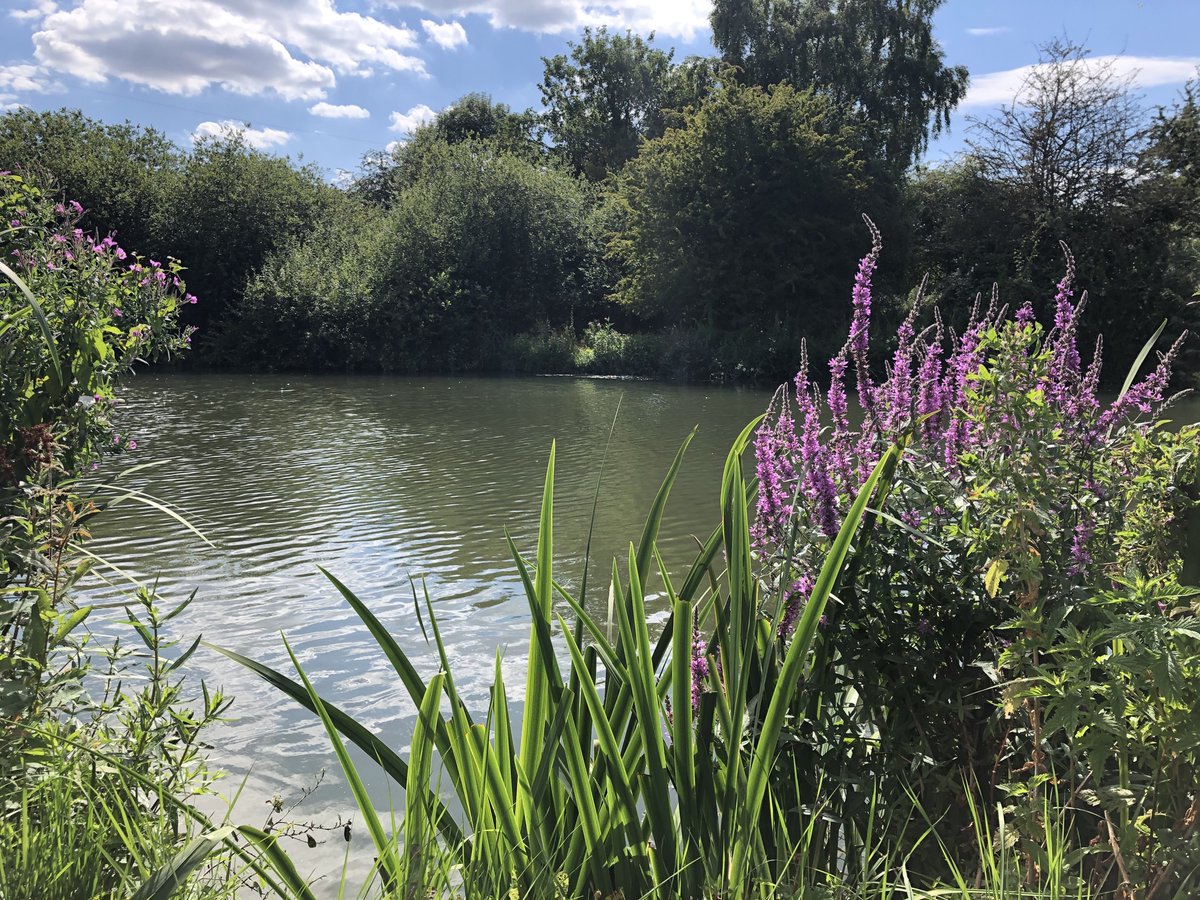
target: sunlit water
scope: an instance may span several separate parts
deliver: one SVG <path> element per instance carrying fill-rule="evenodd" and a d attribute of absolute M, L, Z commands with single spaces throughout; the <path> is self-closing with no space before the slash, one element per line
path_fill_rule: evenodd
<path fill-rule="evenodd" d="M 505 543 L 506 527 L 522 553 L 533 555 L 543 477 L 552 439 L 556 441 L 555 573 L 571 590 L 579 589 L 596 485 L 609 440 L 593 534 L 588 604 L 603 614 L 612 559 L 625 554 L 680 443 L 699 426 L 663 521 L 660 549 L 671 570 L 682 573 L 718 519 L 719 474 L 728 448 L 744 425 L 765 408 L 770 394 L 761 390 L 677 386 L 631 381 L 563 378 L 471 379 L 144 374 L 126 382 L 122 428 L 139 442 L 135 454 L 105 464 L 104 477 L 141 462 L 163 462 L 122 481 L 175 507 L 216 546 L 208 547 L 176 521 L 148 507 L 128 502 L 104 514 L 90 548 L 106 561 L 153 581 L 168 599 L 197 594 L 189 609 L 171 624 L 175 636 L 190 642 L 197 634 L 292 674 L 281 636 L 285 636 L 323 694 L 405 751 L 416 711 L 362 625 L 317 567 L 325 566 L 367 602 L 426 677 L 437 670 L 436 652 L 425 641 L 414 610 L 411 579 L 423 580 L 430 591 L 459 688 L 470 706 L 483 710 L 498 648 L 504 657 L 505 678 L 519 694 L 529 627 L 527 606 Z M 235 698 L 233 721 L 211 732 L 213 762 L 237 779 L 251 773 L 235 818 L 261 824 L 273 793 L 293 800 L 326 769 L 325 782 L 294 817 L 332 825 L 339 815 L 357 817 L 319 722 L 250 673 L 206 648 L 188 662 L 189 677 L 221 686 Z M 326 875 L 325 888 L 332 891 L 344 846 L 339 832 L 315 851 L 298 842 L 292 850 L 303 871 Z M 404 802 L 365 758 L 361 765 L 381 809 Z M 95 583 L 89 599 L 109 603 L 124 594 Z M 352 844 L 369 863 L 366 832 L 359 827 Z M 109 634 L 113 626 L 100 615 L 94 629 Z"/>

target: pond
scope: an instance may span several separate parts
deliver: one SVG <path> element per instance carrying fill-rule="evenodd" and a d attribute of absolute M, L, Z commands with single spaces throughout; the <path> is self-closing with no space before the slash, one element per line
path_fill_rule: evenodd
<path fill-rule="evenodd" d="M 209 546 L 163 513 L 135 503 L 121 504 L 99 519 L 91 548 L 97 555 L 151 583 L 169 600 L 197 593 L 188 611 L 171 623 L 174 635 L 189 642 L 197 635 L 291 673 L 281 635 L 287 638 L 323 694 L 405 750 L 416 711 L 362 625 L 317 567 L 325 566 L 365 600 L 427 677 L 437 670 L 436 653 L 425 641 L 413 605 L 413 582 L 428 585 L 460 690 L 469 705 L 483 709 L 498 647 L 511 685 L 520 687 L 529 628 L 526 601 L 505 544 L 506 528 L 523 554 L 534 554 L 541 487 L 551 443 L 556 440 L 555 573 L 572 591 L 579 589 L 600 468 L 587 603 L 603 615 L 612 558 L 626 554 L 679 445 L 698 426 L 662 524 L 661 552 L 672 572 L 682 574 L 717 521 L 721 465 L 734 438 L 770 401 L 769 391 L 578 378 L 479 379 L 368 377 L 300 377 L 178 373 L 139 375 L 125 382 L 122 426 L 139 444 L 134 454 L 105 463 L 105 477 L 139 463 L 157 463 L 122 480 L 181 511 L 215 546 Z M 272 794 L 293 801 L 328 769 L 321 787 L 298 808 L 295 818 L 330 823 L 354 810 L 319 722 L 251 674 L 204 647 L 190 659 L 187 671 L 234 696 L 233 720 L 211 732 L 213 762 L 233 775 L 226 787 L 250 772 L 236 818 L 260 824 Z M 317 851 L 293 845 L 303 871 L 337 872 L 342 855 L 340 831 Z M 404 801 L 365 760 L 362 767 L 381 809 Z M 128 591 L 95 583 L 88 599 L 110 604 Z M 94 628 L 110 635 L 113 627 L 100 617 Z M 366 852 L 366 833 L 354 842 Z"/>

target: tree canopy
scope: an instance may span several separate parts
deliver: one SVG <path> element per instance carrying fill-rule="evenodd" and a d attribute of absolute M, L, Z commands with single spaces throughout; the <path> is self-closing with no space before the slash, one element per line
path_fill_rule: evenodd
<path fill-rule="evenodd" d="M 865 199 L 857 135 L 850 126 L 840 125 L 828 99 L 782 84 L 766 89 L 732 83 L 724 86 L 679 127 L 648 143 L 623 172 L 613 201 L 624 220 L 609 244 L 624 273 L 616 293 L 621 302 L 660 322 L 690 321 L 717 329 L 796 337 L 801 326 L 811 335 L 831 331 L 842 318 L 844 285 L 864 235 L 858 213 Z"/>
<path fill-rule="evenodd" d="M 965 66 L 946 67 L 942 49 L 932 34 L 932 15 L 945 0 L 817 0 L 715 0 L 711 17 L 713 42 L 725 62 L 739 70 L 745 82 L 764 86 L 783 83 L 825 94 L 849 122 L 861 127 L 868 155 L 882 159 L 895 171 L 905 170 L 925 148 L 931 135 L 948 125 L 950 113 L 965 95 L 968 77 Z"/>

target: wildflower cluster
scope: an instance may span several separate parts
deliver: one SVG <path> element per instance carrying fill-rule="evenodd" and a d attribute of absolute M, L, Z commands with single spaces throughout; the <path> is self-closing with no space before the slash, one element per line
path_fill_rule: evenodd
<path fill-rule="evenodd" d="M 178 262 L 145 259 L 121 247 L 113 235 L 95 236 L 81 226 L 86 211 L 76 202 L 54 203 L 21 176 L 2 172 L 0 180 L 0 258 L 15 277 L 0 277 L 0 307 L 4 361 L 0 382 L 0 474 L 9 488 L 36 473 L 22 462 L 27 429 L 44 426 L 50 429 L 64 466 L 73 472 L 98 454 L 133 449 L 135 443 L 116 439 L 111 420 L 114 378 L 138 361 L 172 356 L 190 345 L 190 330 L 178 328 L 180 305 L 197 301 L 186 291 Z M 37 301 L 37 310 L 29 303 L 18 279 Z"/>
<path fill-rule="evenodd" d="M 1016 494 L 1005 491 L 1005 503 L 984 487 L 990 479 L 1018 476 L 1014 467 L 996 468 L 1004 460 L 1029 462 L 1052 446 L 1056 465 L 1038 468 L 1044 486 L 1063 501 L 1052 512 L 1066 530 L 1039 528 L 1023 559 L 998 562 L 992 578 L 1004 582 L 1009 570 L 1052 567 L 1062 560 L 1069 574 L 1084 576 L 1095 561 L 1092 550 L 1102 539 L 1108 548 L 1119 521 L 1119 483 L 1128 472 L 1119 463 L 1132 437 L 1155 427 L 1147 417 L 1165 404 L 1172 365 L 1186 336 L 1182 334 L 1149 375 L 1105 407 L 1098 393 L 1101 359 L 1099 342 L 1088 367 L 1083 366 L 1075 335 L 1087 295 L 1074 299 L 1075 264 L 1066 248 L 1067 269 L 1057 288 L 1054 325 L 1046 332 L 1027 303 L 1010 318 L 995 291 L 986 307 L 978 297 L 961 335 L 946 327 L 935 308 L 929 324 L 917 331 L 923 304 L 922 291 L 899 328 L 885 379 L 877 383 L 870 370 L 871 279 L 880 249 L 879 233 L 867 219 L 874 243 L 860 263 L 852 293 L 853 317 L 846 345 L 828 363 L 828 387 L 822 392 L 811 378 L 806 357 L 791 387 L 778 391 L 754 444 L 759 488 L 754 538 L 771 574 L 789 579 L 791 603 L 803 605 L 827 540 L 837 534 L 843 515 L 882 453 L 903 436 L 909 436 L 907 471 L 921 473 L 921 486 L 901 481 L 895 502 L 901 523 L 939 540 L 964 534 L 948 510 L 975 522 L 998 515 Z M 852 422 L 846 379 L 852 374 L 858 403 Z M 794 622 L 796 609 L 786 611 L 784 625 Z M 1102 507 L 1111 513 L 1105 529 Z M 995 555 L 978 563 L 997 562 Z M 981 536 L 967 528 L 973 541 Z"/>
<path fill-rule="evenodd" d="M 1146 375 L 1112 401 L 1099 393 L 1103 346 L 1098 342 L 1086 363 L 1076 342 L 1087 293 L 1076 294 L 1074 261 L 1065 247 L 1066 271 L 1054 290 L 1052 323 L 1043 327 L 1028 303 L 1011 315 L 996 293 L 976 300 L 961 331 L 948 327 L 936 309 L 925 311 L 921 292 L 899 328 L 881 381 L 870 369 L 871 284 L 880 239 L 872 225 L 872 250 L 861 260 L 853 291 L 853 320 L 845 346 L 828 362 L 828 387 L 820 391 L 804 361 L 794 383 L 779 390 L 756 437 L 757 513 L 753 534 L 762 580 L 782 600 L 780 639 L 786 640 L 813 587 L 813 579 L 865 478 L 889 446 L 905 444 L 890 490 L 862 529 L 852 562 L 826 609 L 825 646 L 808 673 L 823 713 L 792 735 L 791 752 L 817 759 L 824 777 L 839 786 L 892 778 L 930 801 L 962 791 L 964 772 L 992 801 L 1010 797 L 1013 833 L 1036 844 L 1039 793 L 1057 768 L 1062 792 L 1118 789 L 1157 815 L 1141 872 L 1147 884 L 1156 876 L 1153 860 L 1187 812 L 1190 794 L 1175 787 L 1200 775 L 1200 730 L 1181 726 L 1200 695 L 1198 591 L 1180 585 L 1200 518 L 1200 427 L 1165 421 L 1171 372 L 1185 337 L 1180 336 Z M 961 807 L 945 814 L 946 834 L 963 834 L 972 826 Z M 1111 840 L 1090 818 L 1080 824 L 1079 846 Z M 861 813 L 847 787 L 829 814 L 851 818 Z M 1176 675 L 1155 677 L 1164 654 L 1178 656 Z M 1173 797 L 1170 814 L 1159 809 L 1164 790 Z M 869 751 L 849 754 L 870 734 Z"/>

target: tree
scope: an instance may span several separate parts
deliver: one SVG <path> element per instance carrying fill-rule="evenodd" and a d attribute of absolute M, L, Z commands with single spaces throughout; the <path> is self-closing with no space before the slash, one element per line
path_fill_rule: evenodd
<path fill-rule="evenodd" d="M 1118 75 L 1110 63 L 1090 59 L 1084 47 L 1057 39 L 1043 46 L 1040 58 L 1010 102 L 989 118 L 973 120 L 968 153 L 952 167 L 918 174 L 909 190 L 915 221 L 918 273 L 932 271 L 935 285 L 961 294 L 964 302 L 997 280 L 1010 304 L 1031 301 L 1045 318 L 1064 266 L 1061 242 L 1068 244 L 1078 264 L 1079 284 L 1089 291 L 1089 309 L 1080 326 L 1085 343 L 1104 333 L 1105 373 L 1119 380 L 1139 350 L 1143 335 L 1167 317 L 1175 335 L 1194 317 L 1186 307 L 1187 285 L 1174 261 L 1179 251 L 1179 222 L 1186 211 L 1170 168 L 1156 165 L 1149 143 L 1148 116 L 1132 92 L 1132 79 Z"/>
<path fill-rule="evenodd" d="M 452 144 L 431 135 L 425 142 L 420 165 L 410 169 L 387 208 L 372 204 L 338 206 L 313 232 L 271 256 L 249 289 L 237 329 L 229 335 L 233 352 L 286 368 L 333 368 L 404 371 L 467 370 L 494 365 L 506 338 L 542 325 L 571 326 L 576 305 L 587 301 L 596 252 L 589 220 L 595 192 L 560 166 L 539 164 L 485 140 L 467 139 Z"/>
<path fill-rule="evenodd" d="M 532 151 L 539 156 L 544 149 L 534 135 L 537 122 L 537 115 L 531 110 L 515 114 L 507 104 L 494 102 L 487 93 L 472 92 L 462 97 L 441 111 L 432 122 L 432 133 L 440 139 L 452 144 L 470 140 L 492 141 L 502 148 L 519 154 Z"/>
<path fill-rule="evenodd" d="M 125 248 L 162 256 L 166 251 L 156 232 L 155 220 L 169 191 L 179 163 L 179 150 L 162 132 L 130 123 L 108 124 L 84 116 L 79 110 L 64 109 L 43 112 L 22 107 L 0 116 L 0 170 L 27 171 L 60 196 L 80 202 L 88 210 L 80 226 L 104 234 L 115 230 Z"/>
<path fill-rule="evenodd" d="M 185 263 L 189 289 L 202 301 L 190 310 L 192 323 L 205 327 L 218 321 L 238 302 L 247 283 L 270 253 L 305 235 L 337 199 L 337 192 L 325 183 L 313 166 L 298 167 L 289 160 L 248 147 L 242 134 L 231 132 L 199 142 L 179 166 L 178 178 L 165 201 L 158 228 L 163 246 Z"/>
<path fill-rule="evenodd" d="M 1160 172 L 1177 183 L 1183 195 L 1190 228 L 1194 231 L 1200 223 L 1200 77 L 1186 84 L 1180 101 L 1170 110 L 1160 108 L 1150 132 L 1150 149 L 1147 160 Z"/>
<path fill-rule="evenodd" d="M 614 199 L 623 221 L 610 240 L 610 250 L 624 269 L 616 298 L 653 320 L 664 323 L 696 323 L 711 330 L 736 331 L 748 335 L 749 354 L 758 351 L 761 358 L 743 360 L 753 368 L 764 364 L 766 341 L 787 342 L 794 353 L 799 336 L 813 337 L 822 353 L 845 318 L 844 288 L 865 235 L 859 216 L 863 199 L 862 161 L 856 150 L 858 135 L 849 127 L 835 125 L 836 114 L 828 100 L 783 84 L 765 89 L 728 83 L 687 118 L 686 125 L 645 144 L 620 177 Z M 796 356 L 780 362 L 794 367 Z"/>
<path fill-rule="evenodd" d="M 894 173 L 904 171 L 926 147 L 929 137 L 948 125 L 951 111 L 965 95 L 968 75 L 964 66 L 946 67 L 942 49 L 932 35 L 932 16 L 943 0 L 716 0 L 711 17 L 714 44 L 725 62 L 741 71 L 744 82 L 764 86 L 785 82 L 800 89 L 811 88 L 828 97 L 847 122 L 861 127 L 868 158 L 883 160 Z"/>
<path fill-rule="evenodd" d="M 1144 153 L 1148 136 L 1146 114 L 1132 92 L 1134 74 L 1119 76 L 1112 61 L 1093 61 L 1084 47 L 1058 38 L 1041 46 L 1038 65 L 1032 67 L 1013 99 L 992 117 L 970 119 L 974 135 L 967 144 L 987 178 L 1013 186 L 1040 215 L 1053 216 L 1066 210 L 1126 201 L 1146 172 Z"/>
<path fill-rule="evenodd" d="M 585 28 L 580 44 L 571 43 L 571 56 L 561 55 L 543 59 L 544 75 L 540 91 L 545 108 L 544 123 L 557 148 L 575 171 L 596 182 L 619 169 L 637 153 L 641 139 L 660 135 L 664 127 L 662 108 L 671 73 L 672 53 L 653 48 L 650 42 L 632 33 L 612 34 L 604 26 L 596 30 Z"/>
<path fill-rule="evenodd" d="M 356 197 L 381 205 L 391 205 L 406 187 L 418 180 L 430 160 L 438 158 L 437 148 L 442 145 L 469 142 L 488 144 L 498 151 L 513 154 L 534 162 L 546 161 L 549 150 L 537 136 L 538 117 L 531 109 L 516 114 L 507 105 L 494 102 L 486 93 L 469 93 L 440 111 L 433 121 L 416 129 L 407 141 L 398 143 L 388 150 L 369 153 L 364 158 L 351 190 Z"/>

